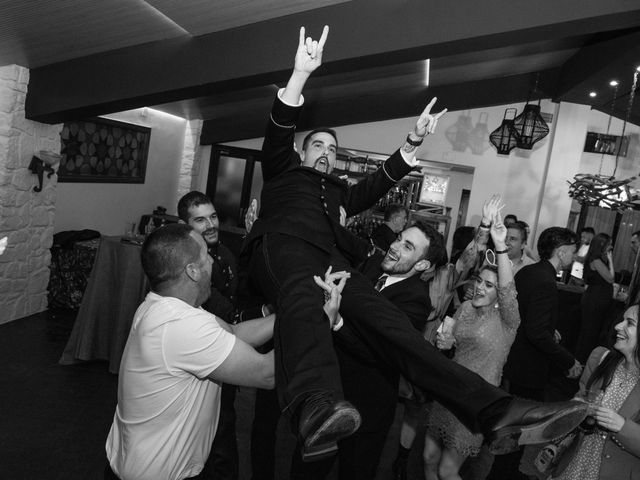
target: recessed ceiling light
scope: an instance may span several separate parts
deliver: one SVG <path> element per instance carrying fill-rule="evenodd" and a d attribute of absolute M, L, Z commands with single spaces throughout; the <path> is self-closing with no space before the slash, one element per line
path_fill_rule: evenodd
<path fill-rule="evenodd" d="M 611 81 L 610 81 L 609 85 L 613 87 L 618 86 L 619 82 L 617 80 L 613 80 Z"/>
<path fill-rule="evenodd" d="M 590 97 L 596 97 L 597 95 L 598 94 L 594 91 L 591 91 L 589 94 Z"/>

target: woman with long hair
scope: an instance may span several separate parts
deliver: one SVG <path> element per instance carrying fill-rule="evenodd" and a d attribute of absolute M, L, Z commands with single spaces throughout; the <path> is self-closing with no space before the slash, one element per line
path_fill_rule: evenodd
<path fill-rule="evenodd" d="M 587 287 L 581 298 L 581 306 L 582 316 L 579 335 L 576 346 L 576 358 L 583 365 L 592 351 L 598 344 L 600 335 L 605 328 L 605 322 L 610 311 L 613 299 L 613 286 L 615 274 L 613 265 L 611 237 L 605 233 L 599 233 L 591 241 L 584 263 L 583 278 Z"/>
<path fill-rule="evenodd" d="M 473 298 L 463 303 L 453 316 L 456 320 L 452 336 L 437 335 L 436 345 L 442 349 L 450 349 L 455 339 L 456 348 L 453 360 L 480 375 L 491 384 L 499 386 L 503 367 L 517 331 L 520 321 L 511 264 L 507 255 L 506 238 L 507 230 L 498 211 L 493 217 L 490 231 L 494 244 L 497 267 L 488 265 L 482 267 L 475 283 Z M 471 432 L 459 422 L 455 416 L 435 401 L 428 418 L 424 455 L 426 480 L 458 480 L 460 467 L 466 458 L 478 454 L 484 438 Z"/>
<path fill-rule="evenodd" d="M 581 437 L 576 453 L 564 471 L 555 479 L 562 480 L 603 480 L 640 479 L 640 349 L 638 345 L 638 326 L 639 308 L 637 304 L 627 309 L 622 320 L 615 327 L 615 342 L 611 351 L 604 347 L 597 347 L 591 354 L 580 380 L 581 391 L 578 396 L 585 396 L 585 392 L 602 392 L 595 396 L 602 398 L 594 408 L 595 430 Z"/>

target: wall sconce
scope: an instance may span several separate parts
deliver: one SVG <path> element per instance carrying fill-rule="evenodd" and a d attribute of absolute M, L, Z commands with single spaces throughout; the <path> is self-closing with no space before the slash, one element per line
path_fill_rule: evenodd
<path fill-rule="evenodd" d="M 43 176 L 45 171 L 48 172 L 47 178 L 50 178 L 55 172 L 53 166 L 58 164 L 61 158 L 61 155 L 48 151 L 39 151 L 37 154 L 33 156 L 28 168 L 33 173 L 37 175 L 39 184 L 32 189 L 36 192 L 41 192 L 43 184 Z"/>

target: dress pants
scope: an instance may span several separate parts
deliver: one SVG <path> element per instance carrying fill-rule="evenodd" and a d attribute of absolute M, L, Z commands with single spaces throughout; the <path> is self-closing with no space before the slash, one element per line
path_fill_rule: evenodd
<path fill-rule="evenodd" d="M 362 426 L 355 433 L 339 442 L 339 480 L 370 480 L 374 478 L 389 429 L 393 423 L 398 397 L 399 376 L 397 372 L 378 362 L 360 358 L 341 346 L 337 340 L 337 351 L 341 369 L 345 398 L 358 409 L 362 417 Z"/>
<path fill-rule="evenodd" d="M 251 480 L 274 480 L 275 470 L 275 453 L 277 442 L 277 429 L 280 413 L 276 392 L 272 390 L 257 389 L 256 394 L 254 412 L 251 435 L 251 457 L 252 475 Z"/>
<path fill-rule="evenodd" d="M 237 480 L 239 475 L 239 463 L 236 432 L 236 416 L 234 404 L 236 395 L 236 386 L 229 384 L 222 384 L 220 412 L 217 428 L 211 450 L 209 456 L 201 474 L 203 479 L 220 480 Z"/>
<path fill-rule="evenodd" d="M 376 292 L 367 278 L 353 269 L 338 251 L 327 252 L 297 237 L 275 233 L 268 233 L 253 241 L 249 247 L 252 255 L 249 264 L 250 278 L 269 302 L 276 307 L 276 320 L 274 334 L 276 373 L 276 386 L 281 407 L 293 412 L 298 403 L 311 393 L 319 391 L 331 392 L 336 399 L 343 398 L 338 361 L 333 347 L 332 332 L 323 309 L 323 293 L 313 280 L 312 275 L 322 276 L 331 263 L 334 271 L 347 270 L 351 275 L 342 294 L 341 312 L 354 335 L 348 340 L 363 344 L 377 355 L 386 365 L 397 370 L 406 378 L 449 409 L 471 430 L 476 432 L 498 418 L 509 399 L 508 394 L 486 382 L 478 375 L 444 357 L 413 328 L 408 318 L 394 305 Z"/>

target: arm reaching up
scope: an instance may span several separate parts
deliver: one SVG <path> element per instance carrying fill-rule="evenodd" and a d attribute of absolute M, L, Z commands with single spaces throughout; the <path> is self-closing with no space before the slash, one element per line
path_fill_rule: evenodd
<path fill-rule="evenodd" d="M 310 37 L 305 37 L 305 27 L 300 28 L 298 47 L 296 53 L 294 67 L 292 74 L 281 96 L 281 100 L 286 103 L 292 105 L 298 105 L 305 84 L 311 73 L 317 69 L 322 63 L 322 59 L 323 49 L 328 36 L 329 27 L 325 25 L 320 38 L 317 42 Z"/>

